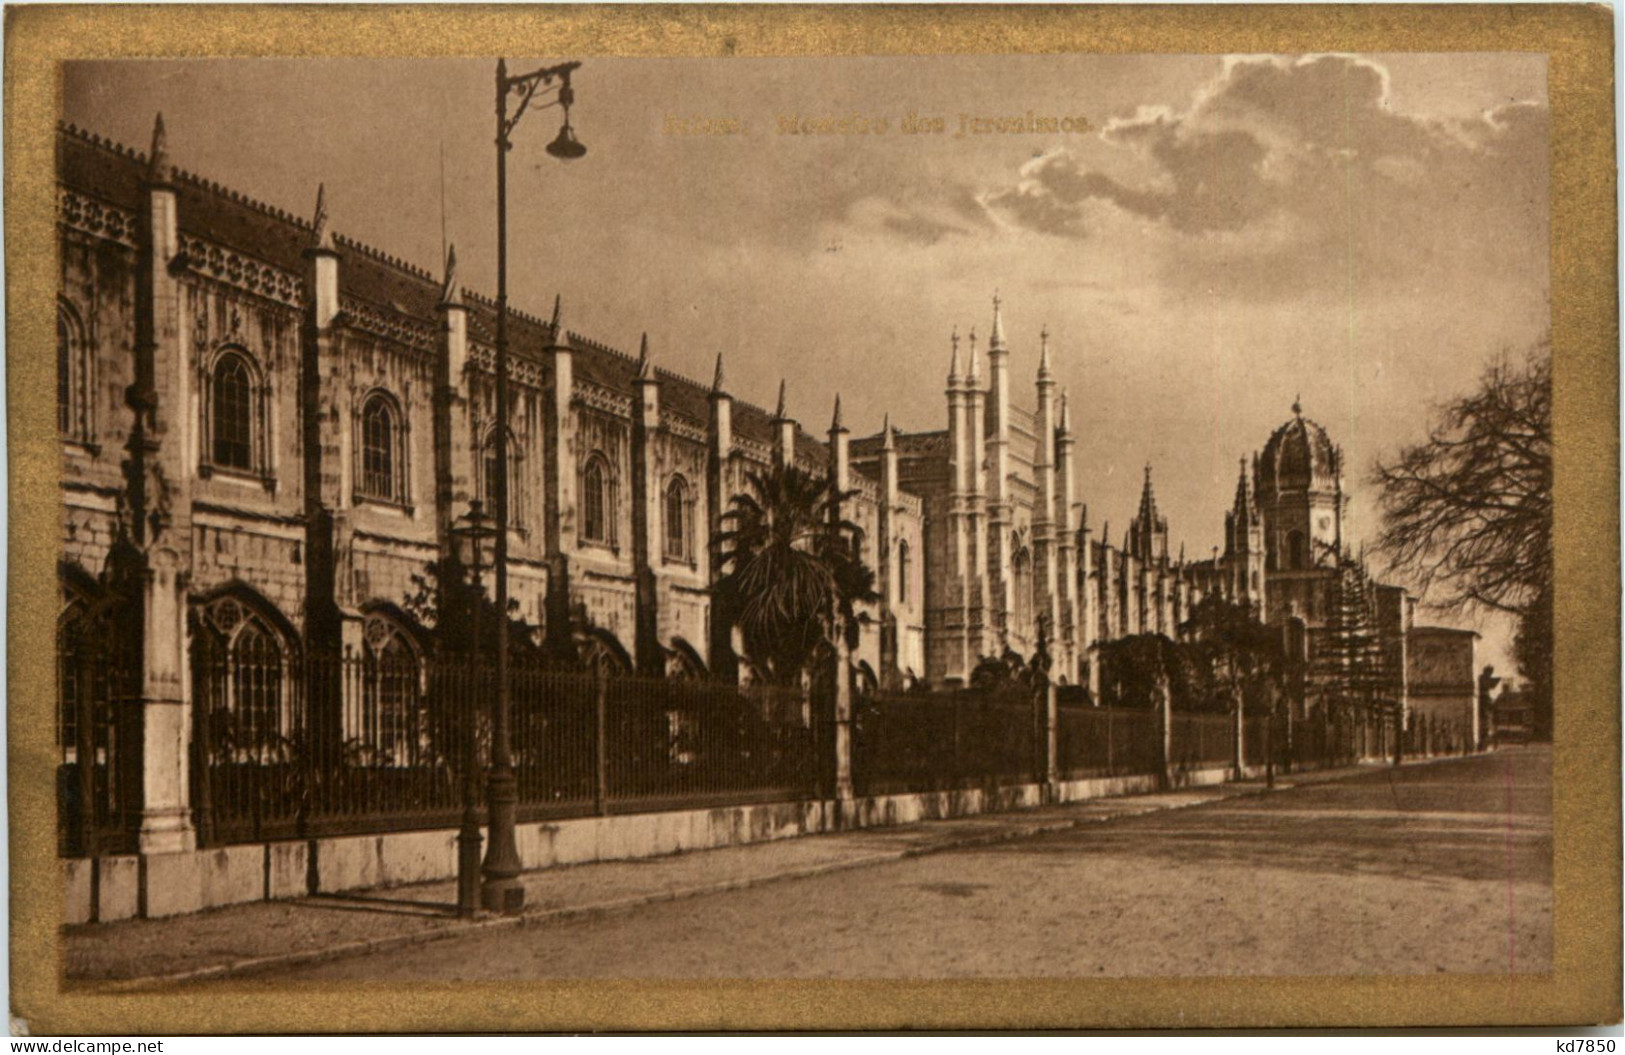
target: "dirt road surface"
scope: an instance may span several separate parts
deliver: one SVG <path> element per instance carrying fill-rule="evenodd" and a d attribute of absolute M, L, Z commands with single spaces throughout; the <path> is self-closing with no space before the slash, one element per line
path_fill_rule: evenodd
<path fill-rule="evenodd" d="M 1548 749 L 1520 748 L 1481 757 L 1390 769 L 1192 808 L 1114 819 L 1068 831 L 590 917 L 542 923 L 283 971 L 264 979 L 460 980 L 518 978 L 889 978 L 1426 973 L 1542 973 L 1550 969 L 1552 906 L 1551 763 Z"/>

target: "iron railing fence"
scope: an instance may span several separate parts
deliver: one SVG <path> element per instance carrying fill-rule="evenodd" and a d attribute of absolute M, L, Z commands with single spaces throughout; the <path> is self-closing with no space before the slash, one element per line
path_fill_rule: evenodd
<path fill-rule="evenodd" d="M 851 763 L 854 792 L 860 795 L 942 790 L 1040 780 L 1045 768 L 1043 694 L 1018 685 L 985 689 L 963 689 L 926 693 L 876 693 L 858 702 L 854 710 Z"/>
<path fill-rule="evenodd" d="M 1057 706 L 1057 759 L 1059 775 L 1065 780 L 1155 773 L 1160 769 L 1159 718 L 1155 711 L 1067 704 Z"/>
<path fill-rule="evenodd" d="M 124 765 L 124 745 L 140 732 L 137 709 L 124 705 L 134 692 L 133 675 L 116 662 L 102 643 L 75 640 L 59 648 L 57 655 L 56 745 L 59 751 L 56 776 L 58 853 L 68 857 L 131 851 L 133 822 L 125 805 L 137 801 L 130 796 L 130 782 L 141 777 L 133 766 Z"/>
<path fill-rule="evenodd" d="M 486 773 L 491 760 L 494 683 L 490 662 L 472 664 L 464 657 L 380 661 L 350 656 L 304 659 L 223 657 L 196 669 L 194 796 L 200 839 L 207 845 L 286 838 L 454 826 L 462 815 L 468 769 L 475 766 L 475 804 L 483 809 Z M 798 695 L 779 690 L 743 689 L 714 683 L 596 676 L 515 662 L 510 669 L 511 756 L 519 795 L 519 818 L 529 820 L 803 797 L 814 795 L 819 775 L 812 710 Z"/>
<path fill-rule="evenodd" d="M 1266 764 L 1269 755 L 1273 750 L 1278 761 L 1283 748 L 1284 722 L 1279 714 L 1273 715 L 1265 711 L 1244 713 L 1243 730 L 1243 761 L 1246 766 L 1262 766 Z"/>
<path fill-rule="evenodd" d="M 1171 718 L 1169 761 L 1171 766 L 1180 769 L 1210 768 L 1232 763 L 1234 756 L 1234 715 L 1173 711 Z"/>

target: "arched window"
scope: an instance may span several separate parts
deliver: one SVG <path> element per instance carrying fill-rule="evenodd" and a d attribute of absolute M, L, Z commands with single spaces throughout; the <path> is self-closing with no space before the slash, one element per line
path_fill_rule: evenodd
<path fill-rule="evenodd" d="M 910 591 L 910 550 L 906 540 L 899 540 L 897 550 L 897 562 L 898 566 L 897 581 L 897 600 L 900 605 L 909 605 Z"/>
<path fill-rule="evenodd" d="M 379 613 L 367 617 L 363 633 L 366 646 L 361 709 L 357 728 L 346 729 L 346 736 L 362 745 L 362 764 L 404 767 L 415 764 L 424 737 L 422 701 L 422 671 L 419 653 L 407 631 L 393 620 Z"/>
<path fill-rule="evenodd" d="M 71 435 L 73 431 L 72 364 L 73 344 L 66 316 L 59 309 L 57 321 L 57 379 L 59 432 L 65 435 Z"/>
<path fill-rule="evenodd" d="M 294 679 L 289 676 L 288 642 L 269 617 L 244 600 L 228 595 L 208 604 L 200 613 L 200 627 L 194 650 L 194 698 L 207 725 L 207 760 L 212 764 L 285 762 L 294 728 L 292 691 Z"/>
<path fill-rule="evenodd" d="M 496 433 L 494 429 L 487 433 L 482 453 L 479 490 L 486 513 L 494 517 L 497 508 L 496 482 L 498 478 L 498 454 Z M 511 441 L 508 446 L 508 521 L 510 527 L 518 527 L 522 522 L 522 505 L 523 495 L 519 486 L 519 449 Z"/>
<path fill-rule="evenodd" d="M 607 461 L 599 453 L 589 457 L 582 471 L 580 496 L 581 510 L 581 537 L 585 541 L 612 545 L 615 541 L 615 494 L 614 481 Z"/>
<path fill-rule="evenodd" d="M 1288 567 L 1292 570 L 1299 570 L 1305 567 L 1304 536 L 1300 531 L 1291 531 L 1288 536 Z"/>
<path fill-rule="evenodd" d="M 680 561 L 689 561 L 693 559 L 689 490 L 685 480 L 679 476 L 674 476 L 668 484 L 665 495 L 664 508 L 664 554 L 669 559 Z"/>
<path fill-rule="evenodd" d="M 1034 585 L 1030 553 L 1025 546 L 1015 552 L 1012 563 L 1014 600 L 1014 628 L 1016 633 L 1023 636 L 1031 636 L 1033 628 L 1033 591 Z"/>
<path fill-rule="evenodd" d="M 217 360 L 211 386 L 212 404 L 211 425 L 213 466 L 250 472 L 254 467 L 255 396 L 252 370 L 245 356 L 229 351 Z"/>
<path fill-rule="evenodd" d="M 90 364 L 82 327 L 72 310 L 65 303 L 59 303 L 57 317 L 57 380 L 59 433 L 65 438 L 87 442 L 91 437 L 87 394 Z"/>
<path fill-rule="evenodd" d="M 406 501 L 404 432 L 395 402 L 390 396 L 382 392 L 375 392 L 366 399 L 361 414 L 361 452 L 360 493 L 366 497 L 390 501 Z"/>

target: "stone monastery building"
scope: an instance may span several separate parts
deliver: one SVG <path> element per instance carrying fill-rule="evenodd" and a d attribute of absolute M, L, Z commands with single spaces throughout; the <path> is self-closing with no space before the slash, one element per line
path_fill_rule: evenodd
<path fill-rule="evenodd" d="M 453 253 L 438 276 L 335 234 L 319 196 L 313 217 L 295 217 L 170 166 L 160 117 L 148 155 L 66 126 L 57 135 L 60 267 L 57 321 L 65 621 L 96 612 L 123 555 L 144 575 L 146 694 L 185 704 L 198 650 L 279 662 L 339 645 L 355 654 L 422 655 L 424 632 L 405 611 L 417 577 L 452 545 L 452 526 L 493 483 L 494 303 L 460 286 Z M 511 591 L 527 621 L 545 630 L 583 609 L 598 661 L 647 672 L 699 677 L 727 650 L 729 629 L 711 620 L 712 547 L 722 514 L 751 471 L 787 461 L 836 478 L 857 495 L 847 515 L 861 526 L 880 592 L 852 661 L 860 684 L 956 683 L 985 656 L 1048 650 L 1057 680 L 1090 684 L 1094 643 L 1149 630 L 1172 634 L 1201 596 L 1213 592 L 1247 603 L 1268 622 L 1299 616 L 1312 634 L 1325 615 L 1343 535 L 1343 457 L 1322 428 L 1297 412 L 1242 466 L 1221 554 L 1196 562 L 1173 552 L 1148 471 L 1138 514 L 1118 541 L 1086 521 L 1069 407 L 1050 370 L 1047 332 L 1040 335 L 1037 377 L 1017 383 L 996 297 L 985 343 L 955 337 L 947 353 L 946 430 L 850 436 L 836 407 L 829 429 L 816 436 L 785 416 L 783 389 L 773 413 L 730 390 L 722 359 L 705 385 L 567 329 L 568 304 L 547 319 L 511 315 Z M 1398 589 L 1384 588 L 1387 634 L 1401 643 L 1411 607 Z M 185 742 L 181 706 L 162 722 Z"/>

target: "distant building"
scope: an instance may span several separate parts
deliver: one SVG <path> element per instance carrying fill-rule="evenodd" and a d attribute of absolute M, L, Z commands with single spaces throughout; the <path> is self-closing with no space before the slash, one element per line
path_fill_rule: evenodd
<path fill-rule="evenodd" d="M 1472 730 L 1470 743 L 1477 744 L 1479 736 L 1479 714 L 1475 659 L 1476 631 L 1435 627 L 1417 627 L 1408 634 L 1408 698 L 1411 712 L 1442 722 L 1448 722 L 1463 730 Z"/>

